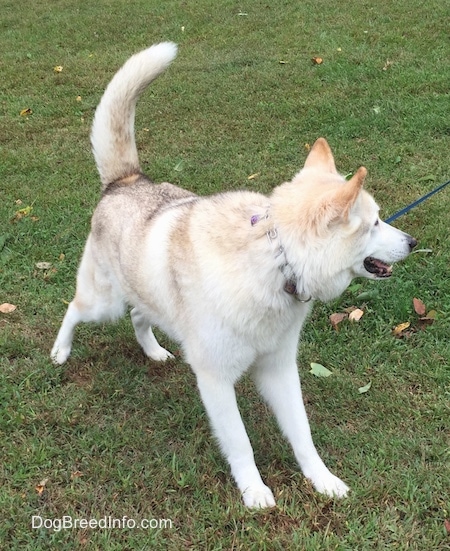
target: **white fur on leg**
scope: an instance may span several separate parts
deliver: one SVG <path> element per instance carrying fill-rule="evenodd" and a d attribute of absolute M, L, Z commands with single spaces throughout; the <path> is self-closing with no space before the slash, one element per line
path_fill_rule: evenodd
<path fill-rule="evenodd" d="M 72 342 L 76 325 L 83 319 L 74 301 L 72 301 L 69 305 L 51 352 L 51 360 L 57 365 L 61 365 L 66 362 L 71 352 Z"/>
<path fill-rule="evenodd" d="M 247 507 L 256 508 L 275 507 L 275 500 L 271 491 L 263 482 L 255 463 L 252 448 L 238 409 L 233 383 L 221 376 L 203 371 L 200 372 L 194 368 L 197 376 L 198 386 L 214 432 L 219 441 L 221 449 L 229 463 L 233 477 L 242 494 L 244 503 Z"/>
<path fill-rule="evenodd" d="M 349 490 L 349 488 L 344 482 L 334 475 L 323 465 L 324 469 L 322 468 L 318 469 L 316 473 L 310 473 L 307 477 L 312 483 L 315 489 L 319 492 L 331 497 L 335 497 L 340 498 L 346 496 Z"/>
<path fill-rule="evenodd" d="M 116 320 L 124 314 L 125 304 L 121 290 L 111 274 L 105 271 L 93 249 L 93 237 L 89 234 L 78 271 L 77 278 L 77 286 L 75 298 L 69 305 L 57 337 L 51 352 L 51 357 L 54 363 L 60 365 L 66 361 L 70 354 L 75 328 L 81 322 L 99 322 Z"/>
<path fill-rule="evenodd" d="M 148 318 L 139 309 L 135 307 L 130 312 L 131 317 L 135 332 L 136 338 L 146 355 L 156 361 L 163 361 L 174 357 L 171 353 L 159 345 L 154 335 Z"/>
<path fill-rule="evenodd" d="M 252 487 L 247 489 L 242 493 L 243 501 L 246 506 L 250 508 L 270 508 L 275 506 L 276 504 L 273 494 L 269 487 L 263 484 L 262 486 L 257 487 Z"/>
<path fill-rule="evenodd" d="M 61 365 L 65 363 L 70 355 L 71 349 L 71 347 L 63 347 L 59 345 L 55 342 L 51 352 L 51 358 L 54 364 L 57 365 Z"/>
<path fill-rule="evenodd" d="M 274 411 L 280 427 L 292 446 L 294 453 L 303 473 L 312 483 L 316 490 L 329 496 L 342 497 L 346 495 L 349 489 L 346 484 L 329 471 L 318 454 L 312 439 L 309 424 L 303 402 L 298 371 L 295 361 L 295 348 L 293 343 L 287 343 L 286 349 L 281 349 L 276 353 L 263 357 L 257 364 L 253 373 L 254 378 L 261 393 Z"/>

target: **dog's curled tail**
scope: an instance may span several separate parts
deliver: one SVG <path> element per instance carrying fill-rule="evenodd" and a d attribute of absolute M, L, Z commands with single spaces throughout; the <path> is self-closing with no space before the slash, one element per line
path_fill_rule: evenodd
<path fill-rule="evenodd" d="M 176 56 L 178 46 L 170 41 L 154 45 L 132 56 L 115 75 L 107 87 L 97 108 L 92 126 L 91 141 L 96 164 L 99 171 L 103 190 L 109 184 L 123 178 L 141 172 L 135 140 L 134 129 L 135 109 L 137 100 L 146 87 L 164 71 Z"/>

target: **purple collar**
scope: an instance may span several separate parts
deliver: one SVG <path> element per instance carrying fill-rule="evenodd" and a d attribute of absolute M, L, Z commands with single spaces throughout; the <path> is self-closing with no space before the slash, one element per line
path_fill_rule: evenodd
<path fill-rule="evenodd" d="M 284 248 L 280 243 L 275 259 L 283 253 L 285 261 L 279 268 L 286 280 L 283 288 L 285 292 L 293 296 L 298 302 L 305 303 L 311 301 L 312 297 L 305 299 L 301 298 L 297 288 L 297 278 L 293 269 L 287 259 Z M 257 215 L 259 214 L 252 215 L 250 220 L 251 226 L 255 226 L 261 219 L 267 219 L 269 216 L 268 210 L 265 215 Z M 270 244 L 278 237 L 278 232 L 276 228 L 273 228 L 265 232 Z"/>

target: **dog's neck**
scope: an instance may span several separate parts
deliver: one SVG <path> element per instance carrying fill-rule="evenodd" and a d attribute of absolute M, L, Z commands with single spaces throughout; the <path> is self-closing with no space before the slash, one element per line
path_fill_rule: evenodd
<path fill-rule="evenodd" d="M 285 261 L 278 267 L 285 279 L 285 282 L 283 288 L 285 292 L 293 296 L 298 301 L 302 303 L 306 303 L 312 300 L 311 296 L 306 298 L 299 293 L 297 286 L 299 279 L 296 275 L 295 271 L 289 262 L 284 247 L 279 238 L 277 227 L 272 227 L 266 231 L 266 236 L 271 246 L 275 244 L 276 248 L 275 259 L 276 259 L 283 255 Z M 269 219 L 269 208 L 264 215 L 253 215 L 251 218 L 251 225 L 254 226 L 260 221 Z"/>

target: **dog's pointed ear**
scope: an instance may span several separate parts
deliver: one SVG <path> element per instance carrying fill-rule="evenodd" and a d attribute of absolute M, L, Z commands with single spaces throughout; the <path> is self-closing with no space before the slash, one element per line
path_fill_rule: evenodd
<path fill-rule="evenodd" d="M 311 148 L 304 165 L 304 168 L 312 168 L 321 169 L 326 172 L 337 174 L 334 158 L 330 147 L 325 138 L 318 138 Z"/>
<path fill-rule="evenodd" d="M 348 218 L 349 213 L 357 198 L 363 186 L 367 173 L 367 169 L 364 167 L 360 167 L 348 182 L 345 183 L 337 195 L 336 206 L 338 206 L 340 213 L 343 218 Z"/>

